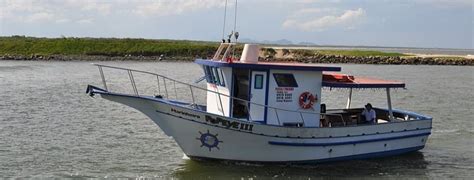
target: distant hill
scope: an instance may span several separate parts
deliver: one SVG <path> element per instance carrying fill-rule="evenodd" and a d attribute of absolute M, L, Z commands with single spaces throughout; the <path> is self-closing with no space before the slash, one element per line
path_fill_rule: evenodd
<path fill-rule="evenodd" d="M 276 45 L 293 45 L 295 44 L 291 41 L 286 39 L 282 39 L 273 41 L 269 40 L 265 40 L 261 41 L 252 39 L 244 39 L 246 38 L 239 40 L 239 42 L 246 43 L 254 43 L 259 44 Z"/>

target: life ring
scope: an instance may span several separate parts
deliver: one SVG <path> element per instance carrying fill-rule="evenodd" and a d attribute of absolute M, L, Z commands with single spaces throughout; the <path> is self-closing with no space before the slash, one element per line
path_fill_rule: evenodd
<path fill-rule="evenodd" d="M 303 109 L 308 109 L 312 108 L 314 104 L 317 100 L 317 96 L 314 95 L 309 92 L 303 92 L 299 97 L 299 106 Z"/>

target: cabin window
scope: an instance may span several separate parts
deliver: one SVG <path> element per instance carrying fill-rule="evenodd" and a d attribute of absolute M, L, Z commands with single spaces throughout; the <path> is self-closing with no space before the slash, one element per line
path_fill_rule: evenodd
<path fill-rule="evenodd" d="M 213 78 L 211 67 L 208 66 L 204 66 L 205 75 L 206 77 L 206 81 L 209 83 L 214 83 L 214 76 Z"/>
<path fill-rule="evenodd" d="M 273 75 L 276 82 L 279 87 L 298 87 L 298 85 L 295 79 L 293 74 L 292 74 L 274 73 Z"/>
<path fill-rule="evenodd" d="M 225 87 L 224 74 L 222 70 L 223 69 L 219 69 L 220 79 L 221 80 L 220 85 L 224 87 Z"/>
<path fill-rule="evenodd" d="M 212 73 L 213 71 L 213 76 L 215 81 L 214 82 L 215 84 L 220 85 L 221 79 L 220 81 L 220 77 L 218 73 L 218 69 L 215 67 L 213 67 L 212 70 L 213 70 Z"/>
<path fill-rule="evenodd" d="M 256 74 L 255 76 L 254 89 L 263 89 L 263 75 L 260 74 Z"/>
<path fill-rule="evenodd" d="M 204 68 L 204 69 L 206 80 L 208 83 L 215 84 L 221 86 L 225 86 L 224 80 L 224 76 L 221 69 L 216 67 L 203 66 Z"/>

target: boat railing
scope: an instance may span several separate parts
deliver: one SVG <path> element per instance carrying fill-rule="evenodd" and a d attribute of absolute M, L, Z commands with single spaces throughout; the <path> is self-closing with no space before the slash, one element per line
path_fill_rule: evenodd
<path fill-rule="evenodd" d="M 226 116 L 222 101 L 223 97 L 228 98 L 230 102 L 239 101 L 243 102 L 248 105 L 254 105 L 269 109 L 268 112 L 273 112 L 279 125 L 284 125 L 280 118 L 282 112 L 297 114 L 301 120 L 300 122 L 304 127 L 309 120 L 304 115 L 312 115 L 312 121 L 316 116 L 319 123 L 319 117 L 328 116 L 332 116 L 341 120 L 343 126 L 347 125 L 341 114 L 322 113 L 312 112 L 306 112 L 284 109 L 256 103 L 243 99 L 231 96 L 215 91 L 210 90 L 178 80 L 172 79 L 162 75 L 150 72 L 119 67 L 97 64 L 92 64 L 98 67 L 104 89 L 108 92 L 113 92 L 109 86 L 104 71 L 105 68 L 124 71 L 127 73 L 134 96 L 152 96 L 150 95 L 146 95 L 137 89 L 137 83 L 135 78 L 137 74 L 153 75 L 155 85 L 153 85 L 158 95 L 153 95 L 156 97 L 163 97 L 169 100 L 173 100 L 175 102 L 181 102 L 192 101 L 192 106 L 196 106 L 204 101 L 198 102 L 197 95 L 199 90 L 205 97 L 205 93 L 212 93 L 218 96 L 218 110 L 222 113 L 218 115 Z M 252 121 L 251 113 L 248 109 L 248 106 L 245 106 L 247 114 L 248 121 Z M 178 96 L 182 94 L 186 91 L 190 92 L 186 95 Z M 151 84 L 149 80 L 144 82 Z M 190 99 L 186 99 L 185 97 L 190 97 Z"/>
<path fill-rule="evenodd" d="M 235 49 L 236 43 L 221 43 L 218 49 L 214 55 L 212 59 L 212 60 L 219 61 L 227 61 L 228 58 L 232 58 L 231 55 L 232 54 L 233 54 Z"/>

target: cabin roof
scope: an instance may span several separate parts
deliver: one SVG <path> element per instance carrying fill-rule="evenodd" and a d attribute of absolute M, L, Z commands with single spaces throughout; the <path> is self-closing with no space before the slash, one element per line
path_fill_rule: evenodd
<path fill-rule="evenodd" d="M 341 67 L 331 66 L 325 66 L 312 64 L 292 63 L 282 63 L 268 62 L 246 63 L 238 61 L 237 61 L 230 63 L 219 61 L 208 60 L 200 59 L 196 59 L 195 63 L 203 65 L 211 66 L 216 67 L 226 67 L 237 68 L 250 69 L 267 70 L 272 69 L 285 70 L 289 70 L 312 71 L 341 71 Z"/>
<path fill-rule="evenodd" d="M 340 88 L 356 88 L 354 89 L 361 88 L 405 88 L 405 83 L 398 81 L 385 80 L 365 77 L 356 77 L 343 74 L 333 73 L 323 73 L 323 78 L 322 85 L 323 87 Z"/>

